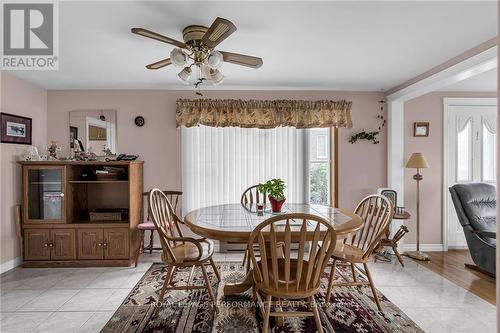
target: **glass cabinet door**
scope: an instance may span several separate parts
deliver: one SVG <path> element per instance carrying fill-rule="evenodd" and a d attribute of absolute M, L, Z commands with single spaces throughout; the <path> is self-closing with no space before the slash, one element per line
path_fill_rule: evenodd
<path fill-rule="evenodd" d="M 64 222 L 64 192 L 65 188 L 64 183 L 64 167 L 27 167 L 24 172 L 25 182 L 25 208 L 26 220 L 32 222 Z"/>

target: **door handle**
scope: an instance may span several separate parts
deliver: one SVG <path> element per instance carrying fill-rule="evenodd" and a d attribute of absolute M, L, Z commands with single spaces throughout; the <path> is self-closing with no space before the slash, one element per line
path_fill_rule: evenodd
<path fill-rule="evenodd" d="M 64 197 L 65 194 L 64 193 L 60 193 L 60 197 Z"/>
<path fill-rule="evenodd" d="M 98 246 L 101 247 L 103 246 L 103 243 L 98 243 Z"/>

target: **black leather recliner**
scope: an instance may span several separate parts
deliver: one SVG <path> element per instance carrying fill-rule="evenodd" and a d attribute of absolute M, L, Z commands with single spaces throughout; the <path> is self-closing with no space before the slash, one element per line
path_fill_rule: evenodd
<path fill-rule="evenodd" d="M 457 184 L 449 188 L 458 218 L 462 226 L 472 259 L 479 269 L 488 273 L 494 276 L 496 265 L 495 255 L 496 249 L 496 190 L 495 186 L 484 183 L 469 183 L 467 184 Z M 474 268 L 469 265 L 466 264 L 467 267 Z"/>

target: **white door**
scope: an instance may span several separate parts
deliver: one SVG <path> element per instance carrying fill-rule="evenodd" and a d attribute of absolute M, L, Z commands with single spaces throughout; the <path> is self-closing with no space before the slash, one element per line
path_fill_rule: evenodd
<path fill-rule="evenodd" d="M 447 130 L 447 146 L 445 150 L 445 164 L 447 173 L 445 199 L 447 197 L 446 212 L 448 248 L 466 248 L 466 243 L 462 227 L 459 222 L 449 193 L 448 188 L 456 183 L 483 182 L 495 184 L 496 163 L 495 152 L 496 128 L 496 119 L 497 111 L 496 106 L 486 105 L 445 105 L 445 112 L 447 112 Z"/>

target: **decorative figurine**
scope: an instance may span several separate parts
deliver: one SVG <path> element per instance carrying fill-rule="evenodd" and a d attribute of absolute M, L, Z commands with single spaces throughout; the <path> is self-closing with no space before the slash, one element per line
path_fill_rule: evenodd
<path fill-rule="evenodd" d="M 26 161 L 39 161 L 40 159 L 40 157 L 37 148 L 34 146 L 31 146 L 27 147 L 22 157 L 23 160 Z"/>
<path fill-rule="evenodd" d="M 57 152 L 62 150 L 62 147 L 58 147 L 57 142 L 55 141 L 50 141 L 50 145 L 47 149 L 47 150 L 49 153 L 50 159 L 56 159 L 57 161 Z"/>

